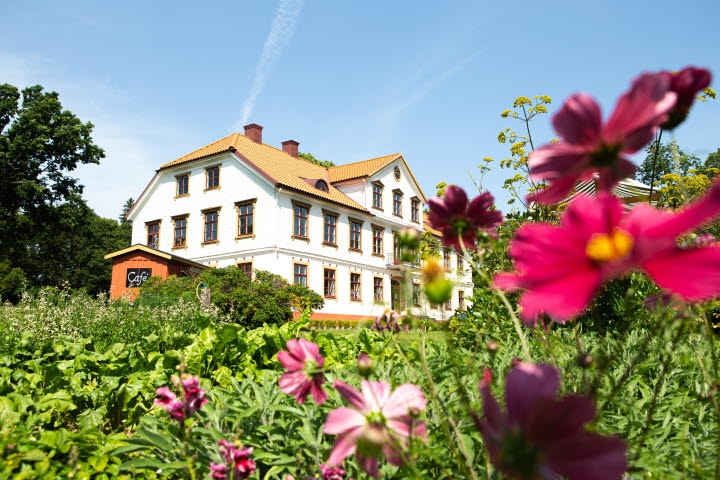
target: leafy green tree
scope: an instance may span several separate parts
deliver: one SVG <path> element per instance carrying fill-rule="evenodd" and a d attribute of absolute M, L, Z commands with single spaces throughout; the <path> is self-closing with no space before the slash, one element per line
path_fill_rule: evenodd
<path fill-rule="evenodd" d="M 310 153 L 302 153 L 302 152 L 298 154 L 299 157 L 311 162 L 327 168 L 335 166 L 335 164 L 331 161 L 324 161 L 320 160 L 315 157 Z"/>
<path fill-rule="evenodd" d="M 127 200 L 126 201 L 118 218 L 121 225 L 130 224 L 132 223 L 127 219 L 127 216 L 130 210 L 134 204 L 134 200 L 132 197 Z"/>
<path fill-rule="evenodd" d="M 142 285 L 139 302 L 155 305 L 160 302 L 173 303 L 180 299 L 190 300 L 194 298 L 196 285 L 203 283 L 212 290 L 212 304 L 222 312 L 230 315 L 235 322 L 251 329 L 265 324 L 281 324 L 293 318 L 293 308 L 302 311 L 306 309 L 315 310 L 323 307 L 325 301 L 319 294 L 302 285 L 291 285 L 282 277 L 267 271 L 256 270 L 252 280 L 240 269 L 232 266 L 218 269 L 206 269 L 199 277 L 189 278 L 180 278 L 173 276 L 163 280 L 155 276 Z"/>
<path fill-rule="evenodd" d="M 685 176 L 689 170 L 698 168 L 702 166 L 702 161 L 695 155 L 686 154 L 676 143 L 671 142 L 661 143 L 656 155 L 656 142 L 654 142 L 646 147 L 646 156 L 636 172 L 634 178 L 643 183 L 650 185 L 653 181 L 657 181 L 665 175 L 675 173 L 675 164 L 673 158 L 673 151 L 676 150 L 678 156 L 680 173 Z"/>
<path fill-rule="evenodd" d="M 56 92 L 44 92 L 42 87 L 38 85 L 26 88 L 20 93 L 16 87 L 4 83 L 0 88 L 0 194 L 0 217 L 12 219 L 21 213 L 32 216 L 44 207 L 61 203 L 81 195 L 83 188 L 76 179 L 66 175 L 80 164 L 97 163 L 105 156 L 103 150 L 94 144 L 91 134 L 94 126 L 90 123 L 82 123 L 72 112 L 63 109 Z M 5 228 L 0 233 L 5 241 L 12 232 Z"/>

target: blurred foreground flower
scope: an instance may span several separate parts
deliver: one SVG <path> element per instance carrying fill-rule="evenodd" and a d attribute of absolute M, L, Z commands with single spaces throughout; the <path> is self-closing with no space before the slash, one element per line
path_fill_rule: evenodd
<path fill-rule="evenodd" d="M 215 480 L 245 480 L 255 472 L 256 468 L 256 463 L 249 457 L 255 448 L 239 448 L 224 439 L 218 441 L 220 452 L 225 462 L 220 464 L 210 463 L 211 478 Z"/>
<path fill-rule="evenodd" d="M 376 479 L 379 474 L 379 456 L 385 456 L 391 464 L 399 466 L 404 463 L 402 452 L 407 442 L 406 438 L 421 438 L 426 441 L 427 433 L 425 422 L 416 420 L 417 415 L 426 408 L 426 400 L 421 390 L 415 385 L 407 383 L 400 386 L 391 393 L 391 386 L 387 382 L 362 380 L 361 385 L 362 393 L 342 381 L 336 380 L 332 385 L 355 409 L 348 407 L 341 407 L 330 412 L 323 428 L 323 433 L 337 436 L 327 464 L 334 466 L 340 465 L 345 458 L 355 452 L 360 468 Z"/>
<path fill-rule="evenodd" d="M 650 142 L 659 126 L 667 120 L 669 112 L 675 104 L 677 93 L 670 91 L 670 80 L 665 74 L 643 74 L 634 81 L 631 89 L 620 98 L 610 119 L 603 125 L 600 107 L 591 96 L 581 93 L 572 95 L 553 118 L 553 126 L 563 141 L 543 146 L 529 155 L 528 164 L 532 180 L 550 181 L 549 186 L 528 196 L 528 201 L 550 204 L 560 202 L 567 196 L 578 181 L 591 179 L 595 173 L 599 174 L 597 185 L 600 190 L 609 190 L 621 180 L 632 175 L 636 168 L 625 156 L 637 152 Z"/>
<path fill-rule="evenodd" d="M 319 466 L 319 467 L 323 475 L 323 480 L 345 480 L 346 472 L 341 468 L 334 468 L 324 464 Z M 347 480 L 352 480 L 351 478 Z"/>
<path fill-rule="evenodd" d="M 327 399 L 328 395 L 321 386 L 325 381 L 322 369 L 324 362 L 324 357 L 320 354 L 318 345 L 303 338 L 289 340 L 286 344 L 287 351 L 282 351 L 277 354 L 278 359 L 288 371 L 279 379 L 279 385 L 283 393 L 295 396 L 296 401 L 300 404 L 304 403 L 308 394 L 311 394 L 316 403 L 320 405 Z"/>
<path fill-rule="evenodd" d="M 694 101 L 698 93 L 702 91 L 709 86 L 711 79 L 711 74 L 709 70 L 701 68 L 687 67 L 678 72 L 662 72 L 668 78 L 670 85 L 670 90 L 676 93 L 677 97 L 674 108 L 670 111 L 668 120 L 661 126 L 669 131 L 673 129 L 685 120 Z"/>
<path fill-rule="evenodd" d="M 387 330 L 397 333 L 403 330 L 407 332 L 409 328 L 406 317 L 405 312 L 399 314 L 391 309 L 386 308 L 382 314 L 377 317 L 371 327 L 373 329 L 378 331 Z"/>
<path fill-rule="evenodd" d="M 583 426 L 595 418 L 595 408 L 591 398 L 577 395 L 556 398 L 559 382 L 559 372 L 554 368 L 545 364 L 536 365 L 518 361 L 506 377 L 505 394 L 507 413 L 503 413 L 490 390 L 491 374 L 487 368 L 480 386 L 483 401 L 484 419 L 475 418 L 489 452 L 491 463 L 512 478 L 525 479 L 555 479 L 561 477 L 570 479 L 597 480 L 620 479 L 627 468 L 625 442 L 620 439 L 587 432 Z"/>
<path fill-rule="evenodd" d="M 701 226 L 720 214 L 720 183 L 716 182 L 702 198 L 682 209 L 674 212 L 657 210 L 646 204 L 640 204 L 628 213 L 624 213 L 622 203 L 610 194 L 602 192 L 596 197 L 580 196 L 569 205 L 558 226 L 545 223 L 527 224 L 519 229 L 509 248 L 509 253 L 514 259 L 517 272 L 497 274 L 493 286 L 507 291 L 526 290 L 520 299 L 522 321 L 533 328 L 541 314 L 546 313 L 556 322 L 563 323 L 581 313 L 590 303 L 595 293 L 605 281 L 624 275 L 636 269 L 644 270 L 661 287 L 677 294 L 685 301 L 701 301 L 720 295 L 720 245 L 680 247 L 678 237 Z"/>
<path fill-rule="evenodd" d="M 208 400 L 205 396 L 205 391 L 199 388 L 199 377 L 195 376 L 184 375 L 182 380 L 173 375 L 172 380 L 178 390 L 182 391 L 182 399 L 178 398 L 176 394 L 166 386 L 158 388 L 155 393 L 159 398 L 155 400 L 154 404 L 163 406 L 171 418 L 175 419 L 182 424 L 185 419 L 193 415 L 195 411 L 199 410 Z"/>
<path fill-rule="evenodd" d="M 488 231 L 502 224 L 503 217 L 500 211 L 491 209 L 494 204 L 494 197 L 488 192 L 484 192 L 469 203 L 466 193 L 462 188 L 452 185 L 445 191 L 445 198 L 433 197 L 428 200 L 429 213 L 428 218 L 433 227 L 443 233 L 443 244 L 454 247 L 457 251 L 461 253 L 460 237 L 466 248 L 473 248 L 477 237 L 477 231 L 482 230 Z"/>

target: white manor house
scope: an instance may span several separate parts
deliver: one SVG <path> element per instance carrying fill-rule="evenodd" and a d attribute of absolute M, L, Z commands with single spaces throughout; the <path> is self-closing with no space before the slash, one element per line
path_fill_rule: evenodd
<path fill-rule="evenodd" d="M 327 168 L 298 157 L 298 141 L 282 141 L 282 150 L 262 143 L 262 126 L 251 124 L 244 127 L 245 134 L 234 133 L 184 156 L 161 166 L 127 215 L 133 226 L 132 244 L 148 246 L 141 250 L 190 264 L 216 267 L 237 266 L 252 275 L 253 270 L 266 270 L 280 275 L 290 282 L 306 285 L 324 297 L 325 305 L 313 318 L 359 319 L 378 315 L 398 301 L 401 269 L 410 269 L 413 281 L 414 314 L 436 319 L 448 318 L 454 310 L 466 308 L 472 293 L 471 271 L 453 251 L 445 250 L 443 260 L 449 276 L 456 282 L 451 301 L 444 305 L 430 305 L 421 293 L 419 269 L 396 260 L 394 235 L 404 227 L 433 231 L 424 222 L 423 210 L 427 199 L 404 158 L 400 153 Z M 116 257 L 132 248 L 107 256 Z"/>

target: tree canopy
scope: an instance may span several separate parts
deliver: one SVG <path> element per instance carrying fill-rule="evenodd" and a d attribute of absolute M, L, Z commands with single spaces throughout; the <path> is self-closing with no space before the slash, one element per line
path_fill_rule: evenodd
<path fill-rule="evenodd" d="M 0 293 L 1 299 L 16 300 L 19 291 L 26 285 L 30 287 L 66 284 L 95 293 L 109 289 L 111 264 L 102 257 L 107 253 L 130 245 L 130 224 L 121 227 L 116 220 L 100 218 L 82 199 L 83 186 L 69 174 L 81 164 L 97 164 L 105 155 L 103 149 L 93 143 L 91 122 L 82 122 L 75 114 L 63 108 L 57 92 L 45 92 L 39 84 L 21 90 L 9 84 L 2 84 L 0 88 L 0 201 L 0 279 L 6 282 Z"/>

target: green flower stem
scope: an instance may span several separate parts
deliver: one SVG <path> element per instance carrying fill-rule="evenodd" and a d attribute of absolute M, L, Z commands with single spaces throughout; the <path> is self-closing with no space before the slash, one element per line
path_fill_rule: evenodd
<path fill-rule="evenodd" d="M 430 385 L 431 393 L 431 397 L 436 405 L 436 408 L 443 411 L 453 431 L 459 448 L 465 461 L 465 467 L 467 472 L 473 480 L 477 480 L 477 477 L 474 471 L 472 460 L 469 456 L 466 446 L 457 428 L 457 424 L 449 414 L 440 400 L 437 390 L 427 363 L 425 343 L 425 334 L 423 333 L 421 337 L 421 341 L 420 358 L 423 369 Z"/>
<path fill-rule="evenodd" d="M 516 315 L 505 294 L 501 290 L 493 289 L 493 290 L 500 298 L 511 316 L 514 326 L 520 340 L 524 356 L 526 361 L 531 362 L 532 360 L 525 336 L 519 321 Z M 491 281 L 488 275 L 483 271 L 479 269 L 468 252 L 462 238 L 462 232 L 459 232 L 458 239 L 464 256 L 467 262 L 473 266 L 473 269 L 487 281 L 489 286 Z"/>
<path fill-rule="evenodd" d="M 656 410 L 659 393 L 665 378 L 670 362 L 672 359 L 672 354 L 683 332 L 683 327 L 681 319 L 678 323 L 680 323 L 675 334 L 670 343 L 670 348 L 667 352 L 661 368 L 661 372 L 656 382 L 650 406 L 647 412 L 645 425 L 636 442 L 638 449 L 637 456 L 643 447 L 643 443 L 651 426 L 652 417 Z"/>
<path fill-rule="evenodd" d="M 445 416 L 449 418 L 449 415 L 437 396 L 437 391 L 433 380 L 428 370 L 424 354 L 424 344 L 425 334 L 423 331 L 422 338 L 422 345 L 423 347 L 421 357 L 423 361 L 424 371 L 431 387 L 431 391 L 435 395 L 431 395 L 431 398 L 435 404 L 437 410 L 439 416 L 441 411 Z M 453 441 L 453 434 L 448 428 L 445 421 L 441 421 L 440 424 L 442 430 L 449 443 L 453 448 L 457 457 L 460 461 L 461 465 L 466 466 L 461 462 L 464 460 L 462 451 L 457 448 L 456 442 Z M 393 343 L 395 348 L 408 366 L 412 368 L 413 364 L 409 360 L 396 339 L 394 335 L 390 334 L 390 338 Z M 420 384 L 421 374 L 416 374 L 416 382 Z M 470 475 L 474 478 L 472 470 L 470 471 Z M 461 442 L 462 441 L 459 436 L 457 441 Z"/>
<path fill-rule="evenodd" d="M 661 127 L 656 141 L 655 152 L 653 157 L 651 175 L 650 181 L 649 204 L 652 205 L 652 197 L 653 191 L 656 172 L 656 166 L 659 152 L 660 148 L 660 143 L 663 131 Z"/>

